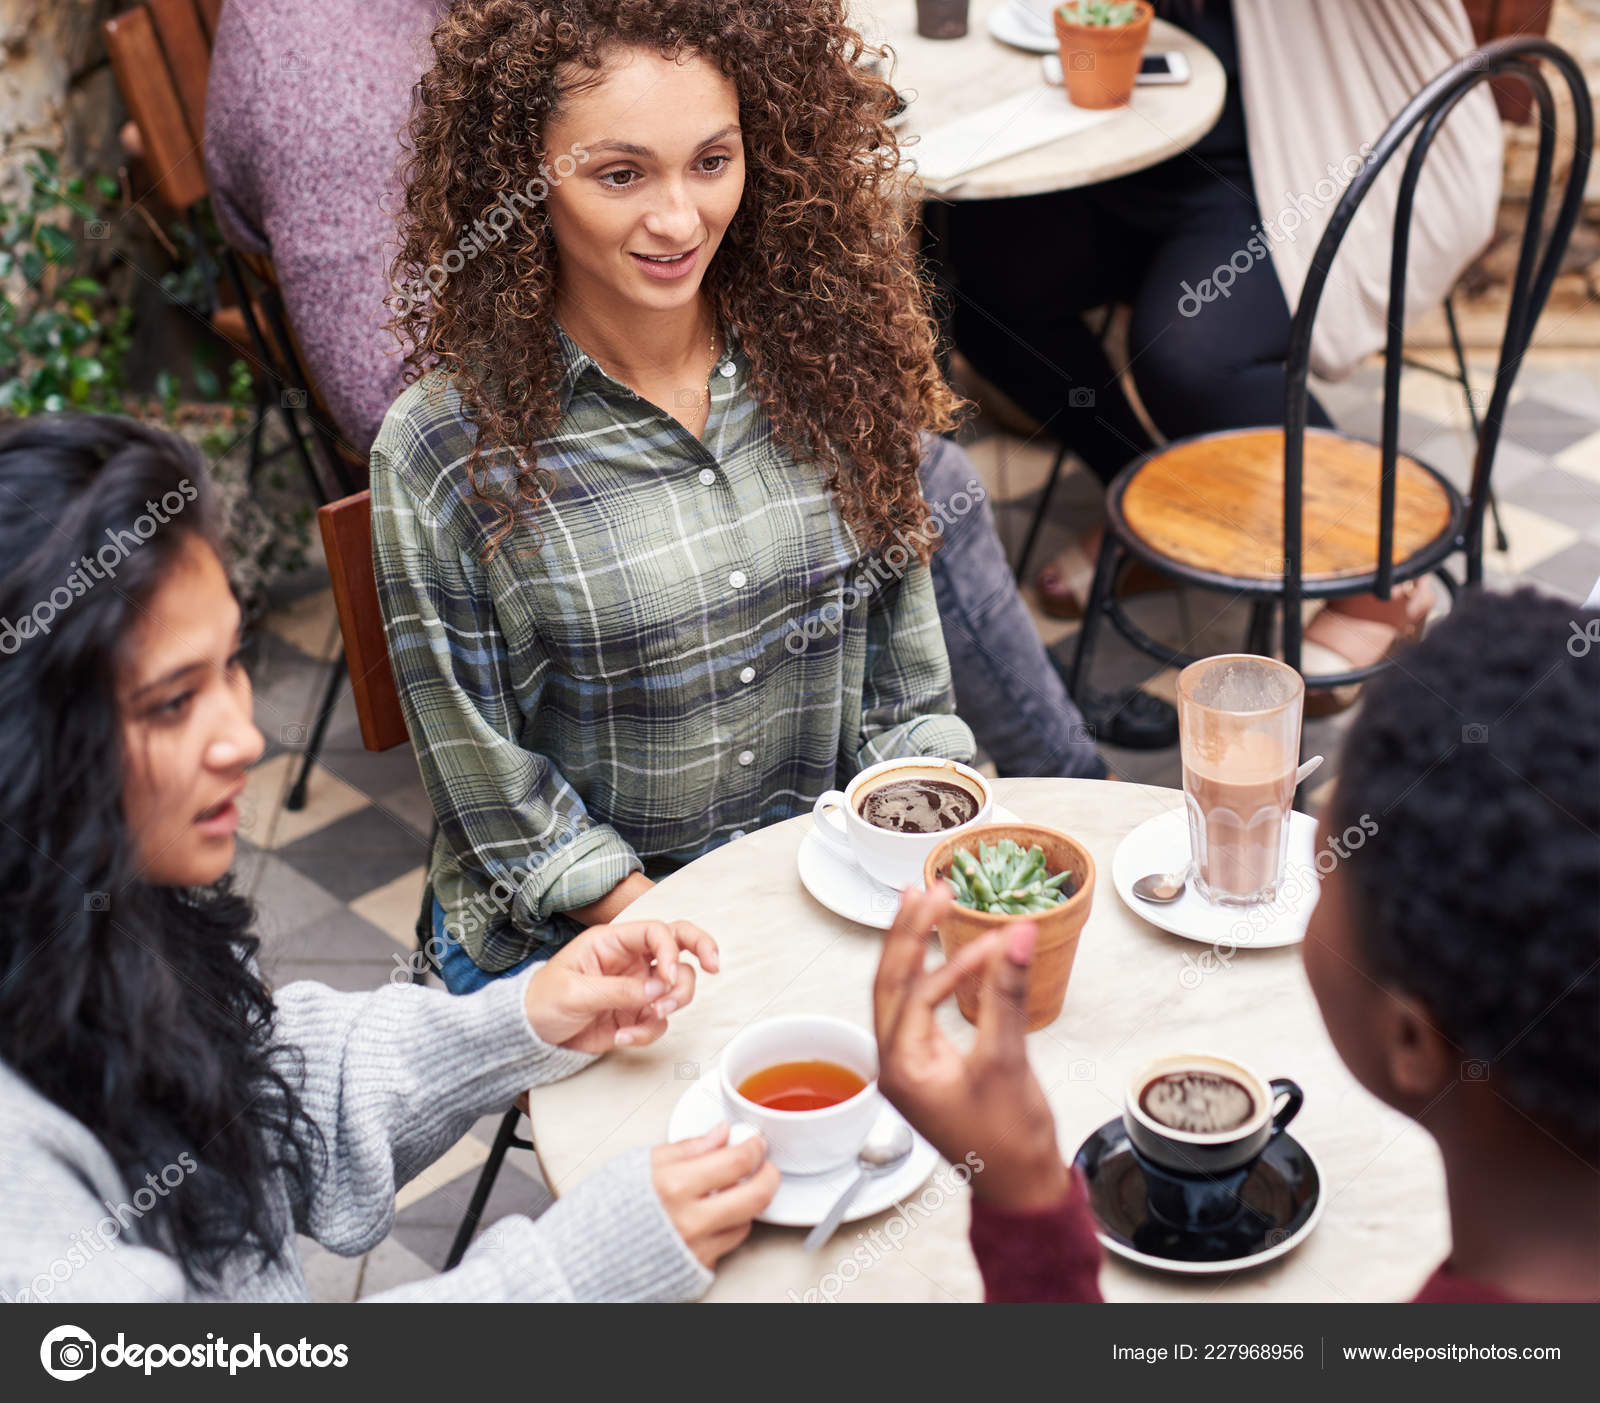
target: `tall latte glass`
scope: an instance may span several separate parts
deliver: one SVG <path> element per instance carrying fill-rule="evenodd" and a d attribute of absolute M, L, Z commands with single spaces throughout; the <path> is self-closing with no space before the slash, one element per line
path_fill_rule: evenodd
<path fill-rule="evenodd" d="M 1299 674 L 1281 662 L 1253 655 L 1225 655 L 1201 660 L 1181 671 L 1177 686 L 1182 769 L 1195 882 L 1200 894 L 1215 903 L 1243 906 L 1271 899 L 1283 875 L 1299 755 L 1304 683 Z"/>

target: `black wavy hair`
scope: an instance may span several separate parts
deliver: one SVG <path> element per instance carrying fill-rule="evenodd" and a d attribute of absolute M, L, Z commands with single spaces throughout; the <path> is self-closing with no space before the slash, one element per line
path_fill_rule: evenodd
<path fill-rule="evenodd" d="M 1510 595 L 1474 593 L 1371 687 L 1344 745 L 1328 822 L 1339 833 L 1368 816 L 1378 830 L 1346 863 L 1356 940 L 1377 979 L 1416 998 L 1467 1059 L 1481 1062 L 1512 1104 L 1592 1158 L 1600 1151 L 1600 642 L 1600 616 L 1525 589 Z"/>
<path fill-rule="evenodd" d="M 140 1221 L 141 1236 L 171 1252 L 196 1287 L 215 1282 L 225 1260 L 244 1250 L 274 1262 L 293 1225 L 273 1220 L 270 1179 L 287 1173 L 291 1196 L 307 1194 L 321 1140 L 298 1101 L 292 1050 L 272 1049 L 273 1000 L 254 970 L 253 907 L 224 880 L 206 891 L 160 887 L 139 880 L 134 842 L 122 813 L 123 757 L 115 682 L 120 657 L 145 603 L 191 533 L 217 544 L 216 519 L 203 465 L 192 447 L 165 433 L 112 416 L 54 415 L 0 426 L 0 747 L 0 885 L 8 904 L 0 935 L 0 1057 L 33 1088 L 89 1127 L 134 1188 L 172 1164 L 198 1166 Z M 175 491 L 186 504 L 167 524 L 142 537 L 154 505 Z"/>

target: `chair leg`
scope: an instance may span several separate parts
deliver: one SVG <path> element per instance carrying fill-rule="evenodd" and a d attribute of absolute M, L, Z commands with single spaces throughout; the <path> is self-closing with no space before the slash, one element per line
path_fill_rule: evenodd
<path fill-rule="evenodd" d="M 291 811 L 299 811 L 305 807 L 309 776 L 317 761 L 328 724 L 336 707 L 346 670 L 345 654 L 342 650 L 332 665 L 319 710 L 302 762 L 299 774 L 285 802 L 285 807 Z"/>
<path fill-rule="evenodd" d="M 1019 585 L 1023 583 L 1038 536 L 1048 513 L 1054 492 L 1068 451 L 1063 442 L 1058 449 L 1039 503 L 1036 509 L 1016 565 L 1015 578 Z"/>
<path fill-rule="evenodd" d="M 1302 636 L 1303 626 L 1299 609 L 1285 607 L 1283 611 L 1282 639 L 1283 647 L 1283 660 L 1286 665 L 1303 675 L 1302 656 Z"/>
<path fill-rule="evenodd" d="M 1257 656 L 1270 656 L 1273 624 L 1275 612 L 1275 601 L 1265 598 L 1254 601 L 1251 606 L 1251 612 L 1244 651 Z"/>
<path fill-rule="evenodd" d="M 1068 680 L 1068 691 L 1076 700 L 1082 696 L 1080 689 L 1086 681 L 1103 612 L 1111 596 L 1122 552 L 1120 545 L 1108 528 L 1103 538 L 1090 595 L 1082 619 L 1073 661 Z"/>
<path fill-rule="evenodd" d="M 475 1232 L 507 1151 L 515 1139 L 515 1131 L 521 1112 L 513 1106 L 503 1117 L 488 1157 L 481 1172 L 443 1269 L 449 1271 L 459 1264 Z"/>

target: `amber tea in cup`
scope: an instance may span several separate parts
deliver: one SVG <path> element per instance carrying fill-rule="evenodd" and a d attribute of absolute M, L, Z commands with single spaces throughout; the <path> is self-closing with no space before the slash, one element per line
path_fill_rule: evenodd
<path fill-rule="evenodd" d="M 848 1068 L 827 1060 L 811 1059 L 783 1062 L 764 1068 L 743 1079 L 737 1086 L 738 1094 L 756 1104 L 771 1110 L 796 1112 L 816 1110 L 837 1105 L 860 1093 L 867 1086 L 867 1079 Z"/>

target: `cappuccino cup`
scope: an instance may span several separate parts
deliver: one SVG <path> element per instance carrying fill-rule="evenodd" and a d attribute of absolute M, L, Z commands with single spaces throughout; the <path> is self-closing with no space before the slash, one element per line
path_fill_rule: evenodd
<path fill-rule="evenodd" d="M 1126 1086 L 1123 1122 L 1133 1148 L 1142 1161 L 1172 1175 L 1213 1177 L 1247 1169 L 1294 1118 L 1304 1102 L 1303 1090 L 1287 1077 L 1268 1081 L 1239 1061 L 1209 1053 L 1176 1053 L 1157 1058 L 1140 1069 Z"/>
<path fill-rule="evenodd" d="M 818 837 L 879 882 L 898 890 L 921 883 L 926 857 L 954 832 L 990 822 L 995 802 L 988 781 L 975 770 L 957 762 L 934 756 L 885 761 L 861 771 L 844 790 L 828 790 L 814 804 L 814 826 Z"/>

